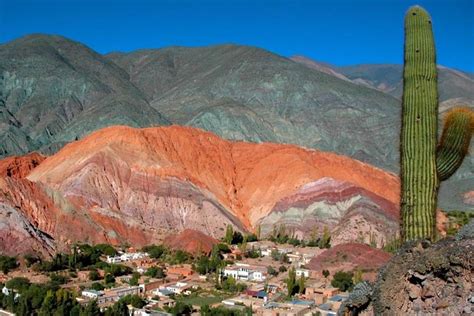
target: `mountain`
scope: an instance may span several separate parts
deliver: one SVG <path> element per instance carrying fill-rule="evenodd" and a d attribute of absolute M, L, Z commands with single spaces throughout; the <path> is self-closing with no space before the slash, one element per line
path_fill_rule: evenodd
<path fill-rule="evenodd" d="M 118 124 L 140 127 L 174 124 L 191 126 L 211 131 L 226 139 L 293 144 L 342 154 L 393 172 L 398 172 L 398 149 L 401 107 L 398 99 L 383 91 L 361 85 L 351 74 L 323 63 L 294 61 L 255 47 L 232 45 L 224 45 L 196 48 L 176 47 L 142 50 L 126 53 L 113 53 L 103 56 L 80 44 L 62 37 L 43 35 L 31 35 L 0 46 L 0 156 L 20 155 L 35 149 L 50 155 L 65 144 L 102 127 Z M 466 208 L 462 195 L 474 188 L 474 155 L 470 154 L 457 174 L 442 186 L 440 206 L 447 209 Z M 473 89 L 469 90 L 469 81 L 456 71 L 446 70 L 447 93 L 461 100 L 470 100 Z M 449 109 L 455 99 L 443 101 L 442 108 Z M 392 82 L 398 74 L 389 71 Z"/>
<path fill-rule="evenodd" d="M 401 98 L 403 86 L 402 82 L 403 66 L 392 64 L 371 64 L 367 65 L 361 65 L 341 67 L 336 68 L 337 71 L 354 81 L 380 90 L 388 93 L 397 98 Z M 469 74 L 442 66 L 438 66 L 439 97 L 441 102 L 454 98 L 464 98 L 474 102 L 474 79 Z"/>
<path fill-rule="evenodd" d="M 37 235 L 46 236 L 49 243 L 43 247 L 59 249 L 75 241 L 120 243 L 126 241 L 135 246 L 161 241 L 170 234 L 192 229 L 215 238 L 222 238 L 229 223 L 241 231 L 253 231 L 259 225 L 263 234 L 270 234 L 275 225 L 284 224 L 288 230 L 302 237 L 317 230 L 320 235 L 327 226 L 332 233 L 331 243 L 336 244 L 348 241 L 373 239 L 380 245 L 398 232 L 398 213 L 399 183 L 395 176 L 377 168 L 343 156 L 306 149 L 292 145 L 265 143 L 230 142 L 208 132 L 193 128 L 175 126 L 143 129 L 118 126 L 99 130 L 81 140 L 70 143 L 57 153 L 45 159 L 32 155 L 19 158 L 6 158 L 2 164 L 4 176 L 0 182 L 0 206 L 15 213 L 34 228 L 13 239 L 5 230 L 18 224 L 18 219 L 3 215 L 12 225 L 0 227 L 0 248 L 14 253 L 13 243 L 18 240 L 41 240 Z M 23 173 L 15 172 L 14 165 L 29 166 Z"/>
<path fill-rule="evenodd" d="M 0 156 L 6 156 L 24 153 L 34 150 L 40 150 L 47 153 L 55 151 L 68 142 L 99 128 L 113 124 L 126 124 L 132 126 L 148 126 L 154 124 L 167 124 L 158 111 L 151 107 L 141 91 L 130 83 L 128 74 L 111 61 L 83 45 L 59 36 L 37 35 L 30 35 L 8 43 L 0 45 Z"/>
<path fill-rule="evenodd" d="M 349 80 L 356 84 L 372 88 L 389 94 L 399 99 L 401 98 L 403 85 L 402 80 L 403 66 L 394 64 L 372 64 L 338 67 L 315 61 L 303 56 L 295 56 L 290 59 L 309 68 L 325 72 L 343 80 Z M 468 106 L 474 109 L 474 79 L 471 74 L 441 66 L 438 66 L 439 75 L 438 79 L 440 103 L 439 109 L 440 113 L 440 125 L 445 113 L 451 108 L 458 105 Z M 444 209 L 450 210 L 455 209 L 472 209 L 472 205 L 468 204 L 466 199 L 463 200 L 463 195 L 474 188 L 474 138 L 471 142 L 470 150 L 461 167 L 450 180 L 442 183 L 439 195 L 439 206 Z M 392 131 L 393 135 L 398 135 L 398 130 Z M 398 117 L 394 117 L 398 124 Z M 398 170 L 390 167 L 389 170 Z M 398 157 L 398 151 L 395 155 Z M 441 132 L 441 124 L 439 129 Z"/>
<path fill-rule="evenodd" d="M 125 54 L 109 54 L 109 58 L 129 73 L 132 83 L 146 93 L 150 104 L 172 122 L 181 125 L 188 125 L 212 131 L 227 139 L 265 142 L 290 143 L 321 150 L 338 152 L 386 168 L 394 168 L 397 148 L 392 146 L 394 139 L 385 133 L 394 131 L 397 124 L 392 118 L 398 114 L 398 100 L 378 91 L 353 84 L 322 72 L 313 70 L 288 59 L 254 47 L 230 45 L 217 46 L 198 48 L 173 47 L 155 50 L 143 50 Z M 366 137 L 369 132 L 373 137 Z"/>

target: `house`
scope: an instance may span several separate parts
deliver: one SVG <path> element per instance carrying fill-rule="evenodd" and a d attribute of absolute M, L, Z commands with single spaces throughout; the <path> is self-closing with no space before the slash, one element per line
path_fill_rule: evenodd
<path fill-rule="evenodd" d="M 228 277 L 230 276 L 237 280 L 243 280 L 261 282 L 265 280 L 267 272 L 266 273 L 266 268 L 258 266 L 254 266 L 247 264 L 240 263 L 236 263 L 235 265 L 225 267 L 222 273 L 224 276 Z"/>
<path fill-rule="evenodd" d="M 302 268 L 297 268 L 295 271 L 297 277 L 305 276 L 303 277 L 308 278 L 309 278 L 310 274 L 310 270 Z"/>
<path fill-rule="evenodd" d="M 104 295 L 99 296 L 97 299 L 97 303 L 100 304 L 104 304 L 117 301 L 121 298 L 128 295 L 140 295 L 143 291 L 143 286 L 123 286 L 125 287 L 121 287 L 113 288 L 108 290 L 104 290 Z"/>
<path fill-rule="evenodd" d="M 193 274 L 193 270 L 189 267 L 185 266 L 172 266 L 167 269 L 167 274 L 174 274 L 179 275 L 183 277 L 187 277 L 192 275 Z"/>
<path fill-rule="evenodd" d="M 81 292 L 81 296 L 92 299 L 96 299 L 101 296 L 104 295 L 104 292 L 91 289 L 87 289 L 89 290 L 84 290 Z"/>
<path fill-rule="evenodd" d="M 314 300 L 316 304 L 322 304 L 326 302 L 329 298 L 334 296 L 338 294 L 340 292 L 338 288 L 330 287 L 325 287 L 320 283 L 316 283 L 312 285 L 307 285 L 305 289 L 305 294 L 304 296 L 308 299 Z"/>
<path fill-rule="evenodd" d="M 143 290 L 145 293 L 150 292 L 158 288 L 165 283 L 163 279 L 153 279 L 146 283 L 141 284 L 144 290 Z"/>
<path fill-rule="evenodd" d="M 107 260 L 106 258 L 107 263 L 117 264 L 118 263 L 141 259 L 145 258 L 149 256 L 148 253 L 138 252 L 133 252 L 131 253 L 122 253 L 118 255 L 114 256 L 107 256 Z"/>
<path fill-rule="evenodd" d="M 174 284 L 169 284 L 165 286 L 160 287 L 159 291 L 160 290 L 164 289 L 170 292 L 172 293 L 170 294 L 186 294 L 184 295 L 190 294 L 189 290 L 191 287 L 191 285 L 185 282 L 177 282 Z"/>

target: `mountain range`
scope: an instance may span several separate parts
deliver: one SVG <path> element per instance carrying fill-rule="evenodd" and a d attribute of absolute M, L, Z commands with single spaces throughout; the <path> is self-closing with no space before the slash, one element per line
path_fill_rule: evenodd
<path fill-rule="evenodd" d="M 100 231 L 99 240 L 122 241 L 128 238 L 136 243 L 151 242 L 169 230 L 191 228 L 219 238 L 223 224 L 231 223 L 243 231 L 255 229 L 258 224 L 267 233 L 276 224 L 283 223 L 299 234 L 308 234 L 310 224 L 320 227 L 329 225 L 337 239 L 351 241 L 354 236 L 343 228 L 359 221 L 344 217 L 348 210 L 357 209 L 367 225 L 360 224 L 362 232 L 386 230 L 390 233 L 396 231 L 397 197 L 398 150 L 401 104 L 400 100 L 402 65 L 367 65 L 336 67 L 300 56 L 286 58 L 255 47 L 228 45 L 194 48 L 178 47 L 100 54 L 82 44 L 60 36 L 34 34 L 0 45 L 0 157 L 5 157 L 5 177 L 2 181 L 2 227 L 18 227 L 11 231 L 0 229 L 0 236 L 10 244 L 28 236 L 47 252 L 51 243 L 61 244 Z M 439 66 L 440 114 L 459 103 L 474 106 L 474 81 L 471 74 Z M 473 209 L 469 199 L 464 200 L 466 193 L 474 190 L 474 155 L 472 149 L 454 178 L 442 184 L 439 206 L 445 209 Z M 152 164 L 164 162 L 177 166 L 164 177 Z M 336 153 L 351 158 L 346 160 L 328 152 L 325 159 L 316 159 L 312 149 Z M 93 132 L 112 125 L 124 125 L 136 128 L 155 127 L 150 130 L 137 130 L 121 127 Z M 192 127 L 213 132 L 224 139 L 190 128 L 164 127 L 172 124 Z M 57 223 L 79 224 L 82 230 L 69 231 Z M 168 215 L 149 213 L 152 208 L 163 209 L 168 207 L 172 210 Z M 210 227 L 203 219 L 220 218 L 221 226 Z M 11 164 L 27 167 L 21 176 L 15 175 Z M 374 182 L 369 186 L 353 178 L 363 177 Z M 373 165 L 357 171 L 360 164 L 352 159 Z M 258 146 L 246 143 L 230 143 L 225 140 L 263 143 Z M 210 173 L 205 175 L 198 170 L 203 167 L 201 159 Z M 179 210 L 187 210 L 186 223 Z M 43 153 L 17 157 L 33 151 Z M 387 234 L 375 233 L 381 241 Z M 381 171 L 384 181 L 376 181 Z M 264 171 L 276 162 L 267 175 Z M 216 143 L 204 142 L 207 137 Z M 154 234 L 146 233 L 152 226 Z M 111 143 L 103 143 L 105 136 Z"/>

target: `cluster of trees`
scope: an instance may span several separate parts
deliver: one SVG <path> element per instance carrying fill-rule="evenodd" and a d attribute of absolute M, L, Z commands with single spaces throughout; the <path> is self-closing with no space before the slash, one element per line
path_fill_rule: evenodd
<path fill-rule="evenodd" d="M 287 289 L 287 293 L 288 297 L 290 297 L 298 293 L 300 294 L 304 293 L 305 287 L 305 280 L 306 282 L 304 275 L 301 275 L 299 279 L 297 279 L 296 275 L 296 271 L 294 267 L 291 267 L 288 271 L 288 277 L 286 280 Z"/>
<path fill-rule="evenodd" d="M 220 243 L 213 246 L 211 253 L 209 257 L 205 255 L 200 256 L 194 264 L 194 268 L 199 274 L 204 275 L 216 272 L 227 264 L 223 258 L 223 254 L 230 253 L 229 247 L 226 244 Z"/>
<path fill-rule="evenodd" d="M 271 266 L 268 266 L 267 268 L 267 272 L 269 275 L 276 276 L 280 273 L 283 273 L 287 271 L 287 268 L 285 266 L 281 265 L 278 270 L 277 270 Z"/>
<path fill-rule="evenodd" d="M 1 271 L 5 274 L 6 274 L 10 271 L 18 267 L 18 263 L 16 257 L 12 257 L 8 256 L 0 255 L 0 271 Z"/>
<path fill-rule="evenodd" d="M 87 244 L 79 244 L 72 247 L 71 253 L 68 254 L 64 253 L 59 253 L 50 261 L 43 261 L 38 257 L 31 255 L 25 255 L 25 260 L 28 266 L 33 266 L 34 271 L 51 272 L 67 269 L 82 269 L 84 268 L 98 265 L 97 268 L 102 268 L 105 263 L 101 261 L 101 256 L 106 255 L 116 255 L 116 250 L 111 245 L 105 244 L 100 244 L 92 246 Z"/>
<path fill-rule="evenodd" d="M 332 286 L 338 288 L 342 291 L 350 291 L 353 289 L 354 285 L 353 279 L 355 275 L 351 272 L 337 271 L 334 275 L 332 280 L 331 283 Z"/>
<path fill-rule="evenodd" d="M 8 281 L 5 286 L 12 291 L 8 296 L 0 292 L 0 307 L 21 316 L 39 315 L 43 316 L 60 316 L 64 315 L 79 316 L 129 316 L 129 311 L 127 305 L 131 305 L 137 308 L 141 308 L 147 304 L 140 296 L 133 295 L 125 296 L 104 312 L 102 313 L 95 300 L 84 306 L 78 304 L 73 293 L 65 289 L 59 287 L 59 285 L 52 281 L 45 284 L 32 284 L 28 279 L 19 277 Z"/>
<path fill-rule="evenodd" d="M 142 252 L 147 252 L 151 258 L 155 259 L 159 259 L 164 262 L 171 264 L 178 264 L 187 263 L 191 261 L 192 255 L 187 252 L 180 250 L 173 251 L 169 249 L 163 245 L 149 245 L 142 248 Z"/>
<path fill-rule="evenodd" d="M 331 238 L 329 230 L 327 227 L 324 227 L 321 237 L 316 230 L 312 232 L 309 241 L 301 240 L 295 237 L 294 231 L 289 231 L 284 224 L 278 226 L 274 226 L 272 231 L 269 237 L 269 240 L 277 243 L 282 244 L 288 243 L 294 246 L 309 247 L 330 248 L 330 242 Z"/>
<path fill-rule="evenodd" d="M 221 281 L 220 284 L 216 285 L 216 288 L 230 293 L 237 293 L 246 290 L 247 286 L 246 284 L 239 282 L 238 282 L 231 276 L 230 276 Z"/>

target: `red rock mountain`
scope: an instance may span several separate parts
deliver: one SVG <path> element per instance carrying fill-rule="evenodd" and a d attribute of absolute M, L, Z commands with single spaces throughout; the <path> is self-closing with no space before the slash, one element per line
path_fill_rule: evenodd
<path fill-rule="evenodd" d="M 327 226 L 333 232 L 332 239 L 334 244 L 364 238 L 374 238 L 381 244 L 398 230 L 398 211 L 399 185 L 397 177 L 374 167 L 343 156 L 306 149 L 297 146 L 266 143 L 259 144 L 226 141 L 208 132 L 193 128 L 176 126 L 140 129 L 117 126 L 97 131 L 81 140 L 69 144 L 56 154 L 46 159 L 35 154 L 19 158 L 9 158 L 1 162 L 0 197 L 0 216 L 10 219 L 3 222 L 30 224 L 31 228 L 14 238 L 6 233 L 8 226 L 0 226 L 0 242 L 4 249 L 11 249 L 11 245 L 22 236 L 26 239 L 39 234 L 43 237 L 34 237 L 42 244 L 45 237 L 49 243 L 47 251 L 75 241 L 120 243 L 125 240 L 136 246 L 163 240 L 167 235 L 189 229 L 197 230 L 215 238 L 222 237 L 228 224 L 242 231 L 252 231 L 260 224 L 262 233 L 269 233 L 274 225 L 283 224 L 296 234 L 304 235 Z M 9 214 L 17 214 L 12 219 Z"/>
<path fill-rule="evenodd" d="M 205 254 L 209 255 L 211 253 L 213 246 L 220 242 L 216 239 L 211 237 L 199 231 L 191 229 L 186 229 L 178 234 L 174 234 L 166 237 L 163 243 L 170 248 L 176 250 L 181 250 L 197 255 L 201 254 Z"/>

